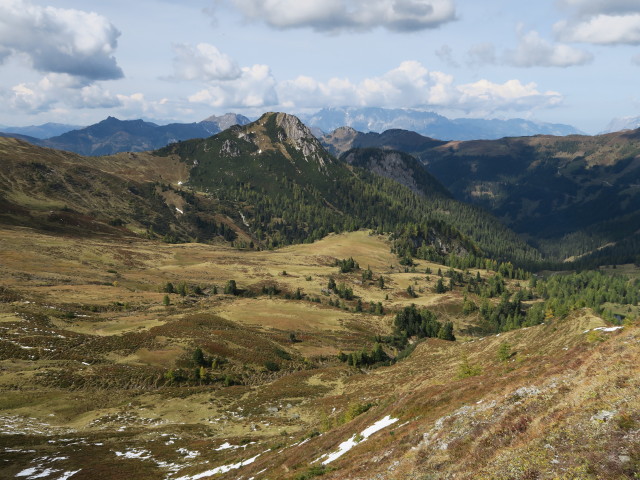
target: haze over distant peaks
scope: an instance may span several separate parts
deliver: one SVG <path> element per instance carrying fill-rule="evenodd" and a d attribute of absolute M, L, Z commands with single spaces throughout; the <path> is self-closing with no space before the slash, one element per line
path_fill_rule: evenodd
<path fill-rule="evenodd" d="M 411 130 L 426 136 L 443 140 L 495 139 L 511 136 L 528 136 L 543 134 L 562 136 L 583 133 L 569 125 L 544 123 L 521 119 L 511 119 L 507 120 L 493 119 L 474 119 L 466 118 L 450 119 L 433 112 L 408 109 L 397 109 L 346 107 L 326 108 L 312 114 L 300 115 L 301 119 L 309 126 L 318 128 L 326 132 L 332 131 L 343 126 L 348 126 L 363 132 L 381 132 L 391 129 L 400 129 Z"/>
<path fill-rule="evenodd" d="M 0 130 L 5 133 L 15 134 L 28 136 L 40 139 L 44 139 L 64 134 L 69 131 L 84 128 L 81 126 L 49 122 L 41 125 L 34 125 L 22 127 L 2 127 Z"/>
<path fill-rule="evenodd" d="M 234 125 L 245 125 L 251 122 L 251 120 L 245 116 L 233 113 L 228 113 L 219 116 L 213 115 L 201 121 L 200 123 L 212 123 L 217 125 L 220 132 L 227 129 Z"/>
<path fill-rule="evenodd" d="M 608 125 L 602 133 L 609 133 L 626 130 L 634 130 L 640 128 L 640 116 L 635 117 L 627 116 L 613 119 Z"/>
<path fill-rule="evenodd" d="M 25 127 L 21 132 L 19 128 L 3 128 L 4 136 L 14 136 L 30 142 L 36 145 L 70 151 L 84 155 L 106 155 L 129 151 L 137 152 L 156 149 L 163 147 L 170 143 L 196 138 L 205 138 L 216 134 L 236 124 L 245 125 L 251 122 L 248 118 L 238 114 L 228 113 L 220 116 L 211 116 L 202 121 L 195 123 L 173 123 L 165 125 L 160 125 L 140 119 L 130 120 L 121 120 L 111 116 L 95 124 L 82 128 L 67 130 L 54 136 L 43 137 L 23 132 L 28 128 L 44 132 L 47 124 L 39 127 Z"/>

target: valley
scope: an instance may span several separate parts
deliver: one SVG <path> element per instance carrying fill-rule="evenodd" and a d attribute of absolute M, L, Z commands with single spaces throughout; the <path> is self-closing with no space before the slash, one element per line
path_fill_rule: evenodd
<path fill-rule="evenodd" d="M 630 461 L 607 460 L 618 476 L 636 464 L 639 444 L 630 436 L 619 453 L 613 440 L 638 429 L 637 362 L 640 332 L 634 325 L 603 330 L 604 322 L 585 308 L 529 328 L 488 336 L 464 335 L 465 327 L 478 321 L 477 315 L 460 313 L 465 290 L 461 285 L 444 294 L 434 293 L 437 273 L 426 280 L 425 269 L 435 272 L 443 266 L 420 261 L 412 272 L 399 265 L 386 237 L 364 231 L 330 236 L 313 244 L 287 247 L 275 251 L 255 252 L 198 244 L 170 245 L 134 238 L 79 239 L 18 228 L 3 228 L 0 252 L 4 288 L 1 293 L 0 446 L 3 450 L 2 477 L 91 478 L 108 473 L 109 478 L 309 478 L 320 474 L 327 478 L 401 478 L 430 478 L 434 471 L 470 478 L 509 478 L 512 470 L 547 472 L 568 471 L 571 478 L 593 478 L 580 471 L 600 467 L 613 453 Z M 355 368 L 339 361 L 337 353 L 372 350 L 376 336 L 391 335 L 396 312 L 411 304 L 428 307 L 440 320 L 454 322 L 457 342 L 426 338 L 407 358 L 389 366 Z M 342 307 L 330 307 L 326 287 L 329 277 L 352 286 L 355 298 L 383 303 L 384 315 L 356 311 L 355 300 Z M 361 271 L 341 274 L 334 261 L 350 257 L 385 278 L 385 288 L 361 280 Z M 163 293 L 167 283 L 189 285 L 186 295 Z M 566 437 L 577 425 L 588 439 L 586 444 Z M 338 445 L 356 434 L 351 450 L 337 457 Z M 235 279 L 240 294 L 223 294 L 223 288 L 229 280 Z M 386 418 L 389 425 L 373 433 L 356 435 Z M 194 350 L 200 348 L 204 355 L 204 371 L 194 360 Z M 276 286 L 280 294 L 261 294 L 264 285 Z M 594 478 L 621 478 L 597 469 Z M 500 345 L 509 345 L 507 359 L 499 359 Z M 517 290 L 521 281 L 507 280 L 508 289 Z M 475 270 L 484 279 L 497 274 L 483 270 Z M 414 286 L 417 298 L 407 296 L 407 286 Z M 472 464 L 477 471 L 469 477 L 465 465 Z M 303 298 L 285 298 L 299 289 Z M 383 348 L 394 356 L 393 346 Z"/>
<path fill-rule="evenodd" d="M 98 478 L 190 480 L 209 478 L 304 480 L 319 477 L 330 479 L 609 479 L 634 478 L 640 467 L 639 325 L 640 270 L 633 262 L 579 271 L 550 260 L 484 210 L 458 201 L 410 155 L 372 148 L 353 151 L 340 159 L 333 157 L 295 116 L 271 113 L 248 125 L 233 127 L 211 138 L 178 142 L 156 151 L 89 157 L 34 146 L 16 139 L 0 138 L 0 478 L 85 479 Z"/>

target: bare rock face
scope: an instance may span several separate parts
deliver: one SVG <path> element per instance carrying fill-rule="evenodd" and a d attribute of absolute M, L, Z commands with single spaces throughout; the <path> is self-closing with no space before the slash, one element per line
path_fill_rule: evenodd
<path fill-rule="evenodd" d="M 359 132 L 353 128 L 348 126 L 343 126 L 345 127 L 340 127 L 328 135 L 336 140 L 342 140 L 344 141 L 353 139 Z"/>
<path fill-rule="evenodd" d="M 288 142 L 301 152 L 307 162 L 309 159 L 316 160 L 322 167 L 325 163 L 324 155 L 322 155 L 322 147 L 309 128 L 300 121 L 297 117 L 283 113 L 278 113 L 276 116 L 276 125 L 282 128 L 283 132 L 279 136 L 281 142 Z"/>
<path fill-rule="evenodd" d="M 222 146 L 220 151 L 220 155 L 224 155 L 228 156 L 235 157 L 239 156 L 240 152 L 237 146 L 229 140 L 225 140 L 225 141 Z"/>

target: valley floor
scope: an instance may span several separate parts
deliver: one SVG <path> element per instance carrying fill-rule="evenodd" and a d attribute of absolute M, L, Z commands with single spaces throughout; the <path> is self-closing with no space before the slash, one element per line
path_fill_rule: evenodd
<path fill-rule="evenodd" d="M 434 293 L 440 265 L 421 261 L 414 270 L 400 265 L 385 237 L 362 232 L 330 236 L 315 243 L 262 252 L 199 244 L 170 245 L 130 237 L 49 235 L 24 228 L 4 228 L 0 232 L 0 477 L 28 479 L 194 479 L 209 478 L 281 479 L 438 479 L 442 478 L 531 479 L 620 479 L 640 476 L 640 329 L 633 324 L 611 329 L 589 309 L 578 310 L 561 319 L 549 318 L 542 325 L 484 337 L 473 332 L 477 316 L 462 314 L 464 292 L 460 287 L 443 294 Z M 411 304 L 427 307 L 442 321 L 453 321 L 457 342 L 432 338 L 418 343 L 410 356 L 387 367 L 355 368 L 340 361 L 337 354 L 372 350 L 378 338 L 391 334 L 395 312 Z M 339 299 L 326 290 L 330 278 L 353 289 L 354 300 Z M 353 257 L 362 269 L 341 274 L 335 261 Z M 364 268 L 372 270 L 374 281 L 361 276 Z M 238 291 L 225 293 L 231 279 Z M 485 279 L 494 273 L 473 270 Z M 384 289 L 374 279 L 384 276 Z"/>

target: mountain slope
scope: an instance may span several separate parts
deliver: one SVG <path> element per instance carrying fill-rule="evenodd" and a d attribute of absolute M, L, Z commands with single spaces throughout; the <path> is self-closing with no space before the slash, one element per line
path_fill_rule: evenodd
<path fill-rule="evenodd" d="M 173 124 L 162 126 L 140 120 L 120 121 L 112 116 L 103 121 L 83 129 L 69 132 L 43 141 L 41 145 L 62 150 L 67 150 L 86 155 L 107 155 L 125 151 L 132 151 L 136 152 L 152 150 L 173 142 L 196 137 L 205 137 L 218 132 L 200 124 Z"/>
<path fill-rule="evenodd" d="M 639 328 L 631 319 L 625 327 L 609 327 L 590 309 L 579 309 L 565 315 L 545 314 L 544 323 L 485 337 L 468 334 L 468 327 L 477 323 L 478 313 L 463 313 L 462 304 L 481 299 L 468 289 L 467 279 L 444 294 L 433 293 L 437 275 L 426 276 L 421 270 L 440 266 L 420 261 L 420 273 L 399 269 L 386 237 L 362 232 L 330 236 L 316 243 L 260 252 L 208 245 L 171 245 L 136 237 L 55 235 L 21 228 L 0 228 L 0 251 L 4 284 L 0 286 L 0 445 L 0 477 L 180 479 L 241 478 L 300 480 L 305 478 L 407 480 L 431 478 L 494 479 L 560 478 L 594 480 L 633 479 L 640 466 Z M 373 350 L 393 332 L 396 315 L 413 304 L 455 324 L 456 340 L 418 339 L 403 355 L 386 342 L 383 352 L 397 358 L 372 367 L 342 363 L 340 352 L 356 358 Z M 386 280 L 383 289 L 357 272 L 341 273 L 334 260 L 351 257 Z M 352 287 L 357 299 L 344 301 L 326 288 L 331 278 Z M 472 274 L 455 269 L 456 275 L 490 284 L 499 276 L 480 268 Z M 529 291 L 520 281 L 505 280 L 509 293 Z M 539 288 L 550 306 L 563 294 Z M 384 313 L 369 313 L 367 303 L 384 305 Z M 237 292 L 222 292 L 231 279 L 237 282 Z M 417 299 L 406 295 L 407 286 L 417 289 Z M 484 298 L 497 308 L 504 300 Z"/>
<path fill-rule="evenodd" d="M 429 174 L 423 165 L 411 155 L 398 151 L 373 148 L 354 148 L 342 154 L 339 159 L 353 166 L 361 168 L 381 176 L 388 178 L 408 187 L 415 193 L 429 197 L 434 196 L 446 197 L 451 195 L 442 184 Z"/>
<path fill-rule="evenodd" d="M 457 142 L 439 142 L 413 132 L 390 130 L 380 134 L 359 132 L 344 127 L 322 138 L 323 143 L 334 152 L 341 153 L 350 148 L 368 146 L 403 151 L 419 159 L 427 168 L 457 199 L 476 204 L 492 212 L 507 225 L 544 251 L 550 259 L 560 260 L 591 257 L 594 263 L 623 263 L 635 261 L 640 249 L 635 233 L 640 229 L 640 198 L 638 194 L 639 176 L 640 130 L 620 132 L 596 136 L 575 136 L 561 137 L 543 136 Z"/>
<path fill-rule="evenodd" d="M 171 241 L 236 241 L 236 245 L 272 248 L 288 244 L 314 241 L 332 232 L 351 231 L 364 228 L 397 234 L 397 250 L 404 255 L 414 255 L 428 246 L 435 247 L 434 259 L 453 253 L 523 263 L 540 260 L 539 254 L 487 213 L 455 201 L 427 175 L 411 165 L 414 188 L 430 193 L 428 198 L 414 193 L 397 182 L 339 161 L 329 154 L 307 128 L 295 117 L 284 114 L 265 114 L 261 119 L 243 127 L 235 126 L 213 137 L 178 142 L 153 153 L 123 153 L 112 156 L 90 158 L 27 145 L 16 140 L 4 140 L 3 184 L 1 194 L 6 205 L 4 221 L 47 228 L 56 226 L 49 213 L 80 218 L 93 229 L 123 226 L 134 232 Z M 68 227 L 75 225 L 70 218 L 62 223 Z M 140 130 L 148 125 L 138 123 Z"/>
<path fill-rule="evenodd" d="M 212 116 L 200 122 L 188 124 L 175 123 L 161 126 L 141 120 L 134 120 L 122 121 L 113 117 L 108 118 L 94 125 L 70 131 L 48 138 L 25 136 L 23 132 L 12 133 L 8 131 L 3 136 L 20 138 L 36 145 L 68 151 L 91 156 L 110 155 L 121 152 L 137 152 L 153 150 L 164 146 L 168 144 L 194 138 L 204 138 L 215 134 L 235 124 L 243 125 L 249 123 L 249 119 L 241 115 L 229 113 L 221 116 Z"/>
<path fill-rule="evenodd" d="M 619 242 L 620 261 L 632 261 L 640 251 L 629 250 L 625 245 L 640 227 L 640 130 L 590 137 L 583 136 L 518 138 L 493 141 L 451 142 L 424 153 L 421 158 L 427 167 L 457 198 L 484 206 L 517 232 L 524 234 L 544 247 L 549 254 L 556 258 L 563 259 L 573 255 L 583 255 L 613 242 Z"/>
<path fill-rule="evenodd" d="M 84 236 L 105 233 L 119 236 L 136 234 L 173 241 L 231 241 L 243 233 L 226 214 L 237 215 L 235 210 L 210 199 L 190 196 L 179 185 L 188 178 L 188 168 L 175 157 L 159 157 L 144 153 L 124 153 L 106 157 L 83 157 L 76 154 L 39 147 L 11 138 L 0 138 L 0 223 L 25 226 L 43 230 Z"/>
<path fill-rule="evenodd" d="M 265 114 L 259 120 L 244 127 L 234 127 L 214 137 L 204 140 L 193 140 L 169 146 L 157 152 L 158 155 L 176 155 L 191 167 L 189 185 L 224 202 L 235 202 L 253 233 L 259 240 L 267 236 L 271 246 L 320 238 L 328 233 L 363 228 L 391 231 L 408 223 L 432 225 L 424 230 L 437 229 L 441 238 L 461 239 L 468 253 L 472 239 L 487 254 L 498 259 L 528 261 L 539 258 L 537 253 L 484 212 L 455 202 L 441 189 L 429 199 L 417 197 L 394 182 L 358 168 L 350 168 L 330 155 L 306 127 L 295 117 L 284 114 Z M 463 232 L 467 240 L 462 240 L 456 232 Z"/>
<path fill-rule="evenodd" d="M 373 132 L 365 133 L 360 132 L 350 127 L 340 127 L 332 132 L 321 137 L 320 140 L 327 150 L 333 154 L 338 156 L 353 148 L 381 148 L 400 151 L 411 154 L 419 158 L 420 153 L 448 143 L 443 141 L 433 139 L 412 131 L 397 129 L 386 130 L 382 133 L 377 133 Z"/>
<path fill-rule="evenodd" d="M 524 136 L 541 134 L 562 135 L 582 133 L 569 125 L 543 123 L 520 119 L 501 120 L 497 119 L 469 119 L 465 118 L 449 119 L 436 113 L 407 109 L 397 109 L 345 107 L 341 108 L 325 108 L 314 114 L 300 116 L 307 125 L 329 132 L 344 126 L 350 127 L 363 132 L 381 132 L 391 129 L 400 129 L 411 130 L 430 137 L 445 140 L 497 139 L 508 136 Z"/>

